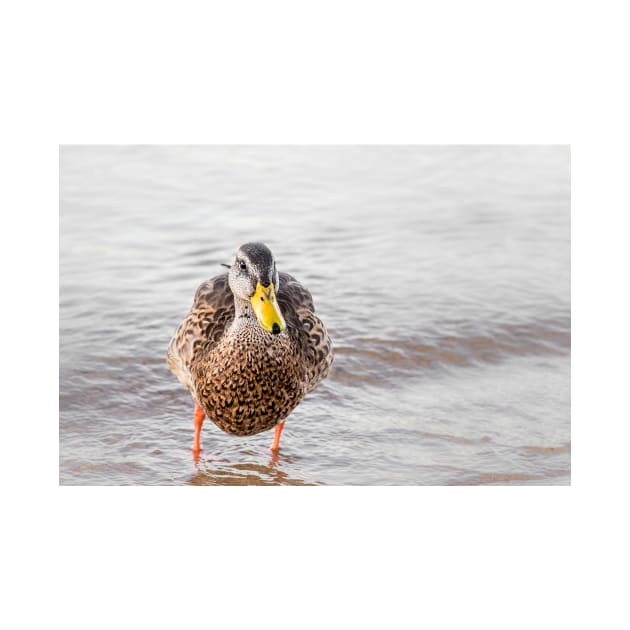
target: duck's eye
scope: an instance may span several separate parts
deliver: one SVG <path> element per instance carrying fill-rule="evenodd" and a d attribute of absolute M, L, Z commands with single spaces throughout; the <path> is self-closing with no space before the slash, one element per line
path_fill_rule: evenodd
<path fill-rule="evenodd" d="M 242 260 L 240 261 L 239 262 L 239 267 L 241 271 L 246 271 L 247 267 L 246 263 Z"/>

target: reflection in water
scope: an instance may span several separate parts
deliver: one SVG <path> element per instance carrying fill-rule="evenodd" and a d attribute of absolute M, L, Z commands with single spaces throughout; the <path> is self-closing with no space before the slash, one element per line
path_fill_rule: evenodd
<path fill-rule="evenodd" d="M 567 147 L 412 147 L 281 147 L 98 147 L 74 146 L 60 150 L 60 484 L 345 484 L 570 483 L 570 167 Z M 239 439 L 204 424 L 204 450 L 195 464 L 191 450 L 193 401 L 165 366 L 166 347 L 201 281 L 221 272 L 239 244 L 262 239 L 273 249 L 280 270 L 293 274 L 308 287 L 333 340 L 336 356 L 329 378 L 288 417 L 278 461 L 269 452 L 273 431 Z"/>
<path fill-rule="evenodd" d="M 318 485 L 314 482 L 307 483 L 299 479 L 291 478 L 288 473 L 282 470 L 282 456 L 277 453 L 270 456 L 268 465 L 250 463 L 230 464 L 226 460 L 223 466 L 218 466 L 219 462 L 211 458 L 199 461 L 196 474 L 186 482 L 191 485 Z M 287 462 L 292 461 L 287 458 Z"/>

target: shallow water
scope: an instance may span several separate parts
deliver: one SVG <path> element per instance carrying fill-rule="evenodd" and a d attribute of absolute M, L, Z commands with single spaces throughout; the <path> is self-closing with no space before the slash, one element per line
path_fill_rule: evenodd
<path fill-rule="evenodd" d="M 61 147 L 60 152 L 60 484 L 570 484 L 570 159 L 567 147 L 193 147 Z M 200 282 L 220 272 L 241 243 L 261 239 L 273 249 L 280 269 L 296 276 L 312 291 L 316 308 L 334 340 L 336 355 L 331 375 L 288 419 L 277 458 L 269 452 L 273 431 L 246 438 L 229 436 L 206 420 L 202 435 L 203 452 L 197 465 L 191 456 L 193 400 L 164 364 L 166 348 Z"/>

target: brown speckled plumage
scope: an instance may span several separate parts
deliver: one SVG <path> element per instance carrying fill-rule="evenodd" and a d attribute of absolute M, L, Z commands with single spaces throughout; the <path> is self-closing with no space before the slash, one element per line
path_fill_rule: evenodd
<path fill-rule="evenodd" d="M 291 276 L 280 272 L 277 301 L 287 326 L 279 335 L 264 331 L 253 316 L 235 316 L 235 301 L 226 272 L 203 283 L 197 290 L 191 310 L 180 325 L 168 348 L 167 361 L 169 368 L 187 388 L 209 418 L 224 431 L 237 435 L 249 435 L 270 429 L 286 418 L 307 393 L 313 390 L 327 374 L 333 359 L 332 344 L 324 325 L 315 313 L 311 293 Z"/>

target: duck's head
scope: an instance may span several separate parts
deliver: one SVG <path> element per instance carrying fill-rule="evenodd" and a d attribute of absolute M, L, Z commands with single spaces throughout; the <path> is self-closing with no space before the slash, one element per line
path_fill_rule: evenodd
<path fill-rule="evenodd" d="M 265 244 L 253 242 L 244 244 L 237 250 L 234 262 L 231 266 L 228 275 L 230 287 L 235 297 L 250 303 L 259 324 L 264 330 L 270 333 L 277 334 L 281 332 L 287 327 L 277 302 L 276 295 L 279 288 L 279 276 L 273 254 Z"/>

